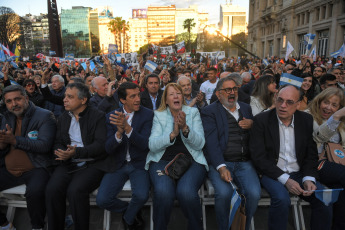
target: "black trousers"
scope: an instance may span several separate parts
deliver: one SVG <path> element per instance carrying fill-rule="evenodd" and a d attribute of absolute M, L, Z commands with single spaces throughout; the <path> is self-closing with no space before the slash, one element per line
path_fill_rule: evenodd
<path fill-rule="evenodd" d="M 46 185 L 49 179 L 50 174 L 47 169 L 41 168 L 35 168 L 29 171 L 24 173 L 18 177 L 13 176 L 12 174 L 8 172 L 5 166 L 0 166 L 0 191 L 20 185 L 25 184 L 26 188 L 25 197 L 26 197 L 27 207 L 31 221 L 32 228 L 43 228 L 46 210 L 45 207 L 45 191 Z M 0 212 L 0 225 L 6 224 L 7 220 L 6 215 Z"/>
<path fill-rule="evenodd" d="M 56 168 L 49 181 L 46 190 L 46 200 L 48 220 L 48 226 L 49 230 L 64 230 L 65 225 L 66 203 L 66 197 L 67 197 L 74 223 L 74 230 L 88 230 L 89 228 L 90 209 L 89 202 L 89 194 L 99 187 L 101 181 L 104 173 L 102 171 L 92 167 L 82 169 L 73 173 L 68 173 L 67 167 L 65 165 L 61 165 Z"/>

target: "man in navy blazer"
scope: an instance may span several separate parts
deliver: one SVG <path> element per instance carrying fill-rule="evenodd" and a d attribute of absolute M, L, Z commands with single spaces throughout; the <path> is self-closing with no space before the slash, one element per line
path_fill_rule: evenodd
<path fill-rule="evenodd" d="M 313 119 L 311 115 L 297 110 L 299 107 L 301 95 L 300 91 L 297 87 L 289 85 L 281 88 L 277 95 L 275 103 L 276 108 L 266 112 L 261 113 L 255 116 L 253 126 L 251 130 L 250 152 L 254 163 L 260 174 L 261 184 L 271 196 L 271 203 L 269 213 L 268 229 L 271 230 L 277 229 L 282 230 L 287 229 L 289 209 L 291 203 L 289 193 L 299 196 L 310 203 L 312 208 L 311 223 L 311 229 L 331 229 L 331 210 L 332 206 L 327 207 L 319 200 L 314 196 L 314 190 L 324 188 L 318 181 L 317 164 L 318 159 L 317 152 L 317 148 L 312 136 L 313 130 Z"/>
<path fill-rule="evenodd" d="M 149 195 L 150 184 L 148 172 L 144 168 L 146 157 L 149 151 L 148 144 L 149 135 L 150 136 L 154 112 L 140 105 L 140 91 L 138 85 L 130 82 L 122 83 L 118 90 L 118 95 L 123 107 L 107 114 L 107 140 L 105 144 L 106 151 L 111 156 L 109 160 L 113 162 L 114 167 L 113 172 L 105 174 L 97 195 L 97 204 L 101 207 L 110 211 L 119 212 L 123 213 L 122 221 L 125 229 L 144 229 L 144 225 L 140 210 L 144 205 L 148 199 Z M 129 178 L 132 191 L 132 200 L 128 203 L 117 198 L 118 193 L 121 191 L 125 183 Z"/>
<path fill-rule="evenodd" d="M 250 227 L 251 220 L 256 210 L 260 196 L 260 183 L 256 171 L 249 158 L 249 129 L 251 128 L 253 118 L 251 108 L 248 104 L 237 101 L 240 84 L 234 76 L 229 76 L 219 80 L 215 89 L 218 100 L 210 105 L 205 107 L 201 112 L 201 116 L 204 129 L 206 142 L 205 149 L 206 158 L 209 164 L 210 169 L 208 175 L 215 189 L 215 207 L 218 229 L 229 229 L 229 216 L 231 199 L 234 191 L 230 182 L 233 181 L 237 185 L 241 192 L 246 198 L 246 214 L 247 218 L 246 225 L 246 230 Z"/>

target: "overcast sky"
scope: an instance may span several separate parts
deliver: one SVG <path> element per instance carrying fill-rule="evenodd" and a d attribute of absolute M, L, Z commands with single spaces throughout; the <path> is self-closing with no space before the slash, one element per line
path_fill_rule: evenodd
<path fill-rule="evenodd" d="M 118 16 L 122 17 L 127 20 L 131 17 L 131 10 L 134 9 L 146 8 L 151 5 L 159 6 L 160 5 L 170 5 L 175 4 L 179 8 L 188 8 L 189 5 L 195 4 L 199 6 L 199 11 L 203 10 L 209 14 L 209 19 L 211 23 L 219 23 L 220 4 L 225 4 L 226 0 L 57 0 L 57 4 L 59 13 L 61 13 L 61 8 L 66 9 L 71 9 L 72 6 L 82 6 L 95 8 L 103 6 L 111 6 L 114 11 L 114 16 Z M 29 12 L 34 15 L 38 15 L 41 13 L 47 13 L 47 0 L 1 0 L 0 5 L 12 8 L 15 12 L 21 16 L 23 16 Z M 249 6 L 249 0 L 232 0 L 233 4 L 248 8 Z"/>

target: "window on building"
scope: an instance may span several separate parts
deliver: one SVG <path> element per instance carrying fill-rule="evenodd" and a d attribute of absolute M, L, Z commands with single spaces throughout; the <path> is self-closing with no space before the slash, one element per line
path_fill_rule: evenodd
<path fill-rule="evenodd" d="M 328 46 L 329 32 L 328 30 L 326 30 L 318 32 L 318 46 L 317 51 L 319 56 L 326 55 Z"/>
<path fill-rule="evenodd" d="M 320 7 L 318 7 L 315 12 L 315 21 L 319 21 L 320 19 Z"/>
<path fill-rule="evenodd" d="M 333 9 L 333 4 L 329 4 L 328 7 L 328 18 L 332 17 Z"/>
<path fill-rule="evenodd" d="M 269 55 L 270 57 L 273 56 L 274 47 L 273 42 L 274 41 L 269 41 Z"/>
<path fill-rule="evenodd" d="M 310 14 L 310 12 L 307 12 L 306 15 L 306 23 L 309 24 Z"/>
<path fill-rule="evenodd" d="M 326 6 L 327 5 L 323 6 L 322 5 L 321 14 L 321 18 L 322 20 L 326 18 L 326 9 L 327 11 Z"/>
<path fill-rule="evenodd" d="M 306 45 L 304 39 L 304 33 L 303 35 L 299 35 L 299 56 L 304 55 L 306 50 Z"/>
<path fill-rule="evenodd" d="M 297 26 L 301 25 L 300 24 L 300 14 L 298 14 L 297 17 Z"/>

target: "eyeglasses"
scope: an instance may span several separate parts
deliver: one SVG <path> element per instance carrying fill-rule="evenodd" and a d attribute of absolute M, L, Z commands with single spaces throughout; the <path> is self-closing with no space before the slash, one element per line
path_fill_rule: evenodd
<path fill-rule="evenodd" d="M 282 105 L 285 101 L 286 105 L 287 106 L 291 106 L 300 101 L 286 100 L 283 99 L 279 97 L 276 99 L 276 103 L 279 105 Z"/>
<path fill-rule="evenodd" d="M 231 88 L 219 89 L 219 91 L 223 90 L 224 91 L 228 94 L 232 92 L 238 92 L 239 87 L 235 87 Z"/>
<path fill-rule="evenodd" d="M 26 86 L 34 86 L 34 84 L 33 83 L 30 83 L 26 84 Z"/>

